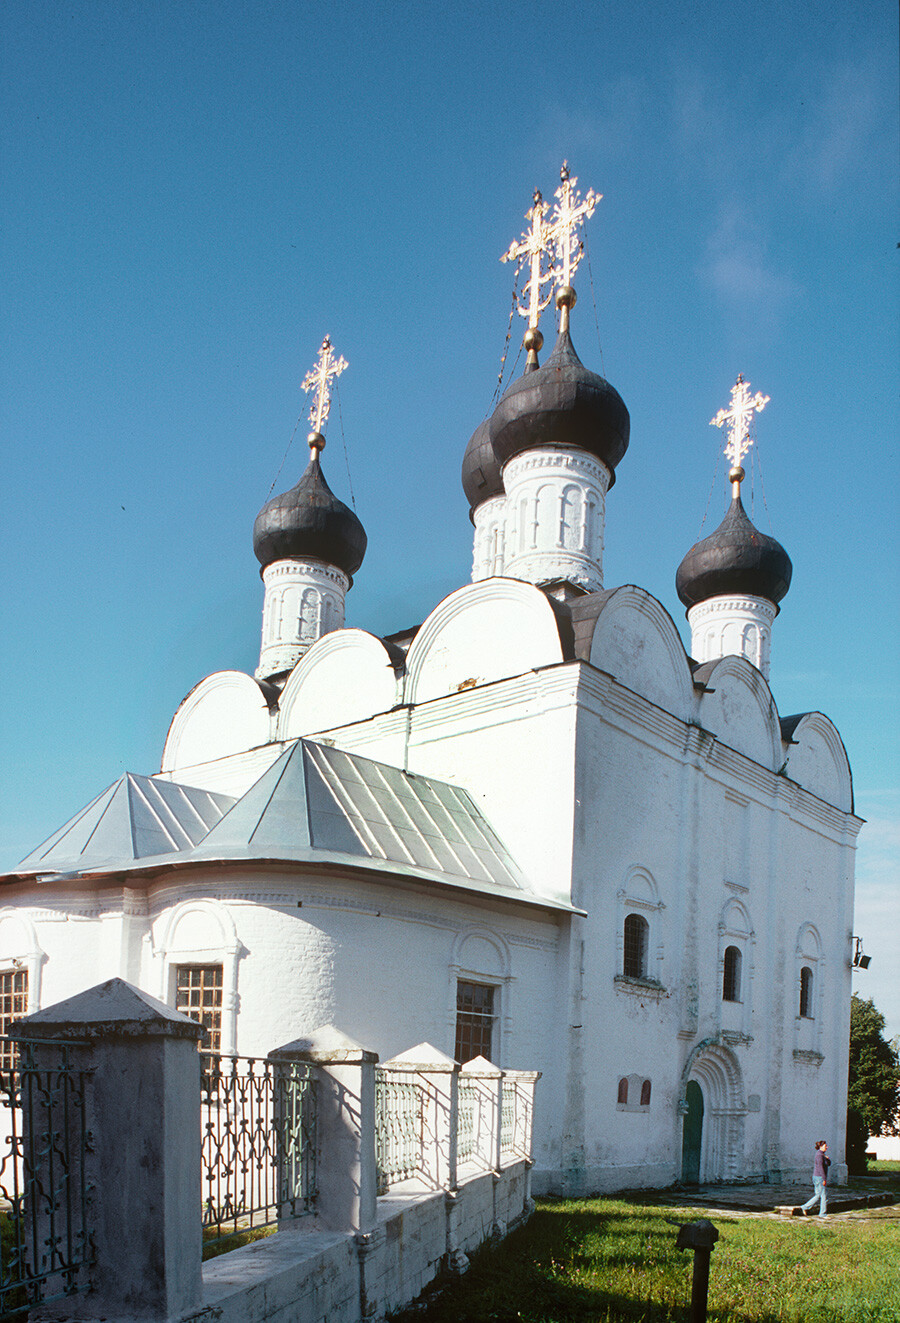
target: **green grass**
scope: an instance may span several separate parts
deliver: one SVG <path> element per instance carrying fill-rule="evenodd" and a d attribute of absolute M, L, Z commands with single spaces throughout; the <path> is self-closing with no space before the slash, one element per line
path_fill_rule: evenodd
<path fill-rule="evenodd" d="M 676 1228 L 666 1220 L 691 1221 L 703 1216 L 702 1210 L 662 1208 L 628 1199 L 539 1202 L 535 1216 L 497 1249 L 477 1253 L 467 1274 L 449 1283 L 439 1298 L 395 1316 L 397 1323 L 630 1323 L 688 1323 L 693 1254 L 675 1249 Z M 708 1319 L 720 1323 L 900 1323 L 900 1216 L 874 1218 L 858 1215 L 829 1222 L 718 1214 L 712 1218 L 721 1236 L 712 1254 Z"/>
<path fill-rule="evenodd" d="M 250 1243 L 274 1234 L 278 1228 L 274 1224 L 240 1230 L 222 1239 L 214 1239 L 217 1233 L 214 1229 L 205 1229 L 203 1233 L 203 1240 L 202 1261 L 205 1262 L 210 1259 L 221 1256 Z"/>

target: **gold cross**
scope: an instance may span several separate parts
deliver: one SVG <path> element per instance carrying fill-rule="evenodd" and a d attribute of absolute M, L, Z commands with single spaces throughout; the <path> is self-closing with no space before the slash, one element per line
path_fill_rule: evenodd
<path fill-rule="evenodd" d="M 761 412 L 771 397 L 764 396 L 759 392 L 752 398 L 749 393 L 749 385 L 740 373 L 735 384 L 731 391 L 732 404 L 730 409 L 721 409 L 709 423 L 720 428 L 727 423 L 729 436 L 724 452 L 731 461 L 733 470 L 738 469 L 744 456 L 753 444 L 749 436 L 750 425 L 754 411 Z"/>
<path fill-rule="evenodd" d="M 603 197 L 590 189 L 583 200 L 579 202 L 576 188 L 577 178 L 569 178 L 568 161 L 564 161 L 560 172 L 561 184 L 555 194 L 557 201 L 551 221 L 552 232 L 558 260 L 553 273 L 559 277 L 558 284 L 563 287 L 569 286 L 583 255 L 583 246 L 576 233 L 578 227 L 592 216 L 597 203 Z"/>
<path fill-rule="evenodd" d="M 315 390 L 309 416 L 314 432 L 321 435 L 323 427 L 328 418 L 330 406 L 330 381 L 342 373 L 349 364 L 343 357 L 335 358 L 329 335 L 326 335 L 322 343 L 315 367 L 307 373 L 302 383 L 302 388 L 306 393 Z"/>
<path fill-rule="evenodd" d="M 523 289 L 523 293 L 528 295 L 527 303 L 519 302 L 518 309 L 520 315 L 527 317 L 529 329 L 537 329 L 540 313 L 549 303 L 552 291 L 542 296 L 542 286 L 552 280 L 553 270 L 541 271 L 542 257 L 549 256 L 553 235 L 552 228 L 544 223 L 544 218 L 548 209 L 539 190 L 534 190 L 533 205 L 525 214 L 525 219 L 531 221 L 531 230 L 525 232 L 519 241 L 513 241 L 509 249 L 499 258 L 503 262 L 524 258 L 530 258 L 530 277 Z"/>

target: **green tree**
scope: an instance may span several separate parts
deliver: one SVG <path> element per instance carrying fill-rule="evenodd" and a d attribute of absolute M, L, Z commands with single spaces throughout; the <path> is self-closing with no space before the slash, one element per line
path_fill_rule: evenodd
<path fill-rule="evenodd" d="M 857 1113 L 864 1122 L 869 1134 L 898 1133 L 897 1115 L 900 1110 L 900 1061 L 896 1047 L 884 1038 L 885 1020 L 870 999 L 862 999 L 854 994 L 851 1001 L 848 1111 Z"/>

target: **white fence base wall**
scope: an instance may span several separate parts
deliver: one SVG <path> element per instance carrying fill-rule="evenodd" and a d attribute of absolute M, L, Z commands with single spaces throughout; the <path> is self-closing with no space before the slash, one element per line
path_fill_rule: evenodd
<path fill-rule="evenodd" d="M 481 1173 L 463 1181 L 454 1193 L 415 1190 L 413 1181 L 379 1199 L 376 1228 L 362 1235 L 321 1231 L 310 1217 L 274 1234 L 203 1265 L 203 1307 L 184 1318 L 184 1323 L 340 1323 L 372 1323 L 414 1300 L 449 1263 L 464 1265 L 464 1257 L 488 1239 L 528 1216 L 532 1207 L 528 1194 L 528 1165 L 520 1160 L 499 1173 Z"/>

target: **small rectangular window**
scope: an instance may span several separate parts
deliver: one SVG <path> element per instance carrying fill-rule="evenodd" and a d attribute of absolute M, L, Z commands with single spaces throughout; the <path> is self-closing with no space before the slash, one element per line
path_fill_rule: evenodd
<path fill-rule="evenodd" d="M 647 969 L 647 953 L 649 925 L 643 916 L 633 913 L 626 916 L 624 924 L 624 948 L 623 971 L 626 976 L 636 978 L 646 977 Z"/>
<path fill-rule="evenodd" d="M 802 966 L 800 980 L 800 996 L 799 1013 L 801 1018 L 814 1018 L 812 993 L 813 983 L 813 970 L 808 966 Z"/>
<path fill-rule="evenodd" d="M 478 1056 L 493 1060 L 493 1033 L 495 1020 L 494 1005 L 495 988 L 490 985 L 459 981 L 457 985 L 457 1009 L 455 1059 L 462 1065 Z"/>
<path fill-rule="evenodd" d="M 724 953 L 723 976 L 723 1000 L 733 1002 L 740 1002 L 741 961 L 742 959 L 740 949 L 734 946 L 728 946 Z"/>
<path fill-rule="evenodd" d="M 206 1043 L 200 1044 L 204 1050 L 220 1053 L 223 989 L 223 966 L 219 964 L 209 965 L 180 965 L 176 967 L 176 1009 L 193 1018 L 207 1029 L 209 1037 Z"/>
<path fill-rule="evenodd" d="M 26 1014 L 28 1010 L 28 974 L 26 970 L 0 970 L 0 1033 L 3 1037 L 4 1041 L 0 1042 L 0 1075 L 5 1077 L 16 1069 L 16 1049 L 13 1043 L 5 1041 L 5 1037 L 11 1025 Z"/>

